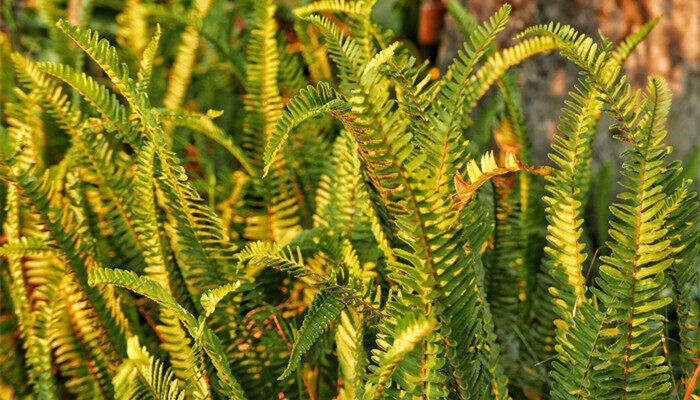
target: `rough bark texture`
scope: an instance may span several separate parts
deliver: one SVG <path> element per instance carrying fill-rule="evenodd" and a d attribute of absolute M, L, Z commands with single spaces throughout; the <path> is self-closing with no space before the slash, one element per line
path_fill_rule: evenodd
<path fill-rule="evenodd" d="M 510 0 L 513 9 L 507 30 L 500 35 L 498 45 L 505 46 L 512 44 L 512 38 L 522 29 L 533 24 L 557 21 L 568 24 L 589 35 L 597 37 L 598 29 L 615 43 L 619 43 L 624 37 L 658 15 L 663 15 L 661 21 L 627 61 L 625 72 L 636 88 L 645 85 L 647 75 L 661 76 L 667 80 L 674 94 L 672 108 L 668 118 L 669 142 L 676 150 L 676 156 L 684 160 L 700 147 L 700 0 Z M 560 109 L 577 76 L 578 69 L 554 53 L 526 61 L 516 69 L 522 92 L 526 116 L 536 158 L 540 162 L 544 162 L 551 138 L 555 134 Z M 596 138 L 593 155 L 595 165 L 604 160 L 617 160 L 622 145 L 612 142 L 608 133 L 609 120 L 603 120 Z M 447 14 L 438 63 L 442 68 L 452 58 L 463 41 L 451 18 Z M 459 0 L 481 21 L 485 20 L 505 2 L 500 0 Z"/>

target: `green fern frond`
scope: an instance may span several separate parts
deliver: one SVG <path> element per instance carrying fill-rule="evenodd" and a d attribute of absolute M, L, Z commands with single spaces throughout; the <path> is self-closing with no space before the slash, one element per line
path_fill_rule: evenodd
<path fill-rule="evenodd" d="M 4 258 L 30 256 L 46 256 L 54 251 L 43 239 L 32 237 L 21 237 L 15 242 L 9 242 L 1 246 L 0 247 L 0 257 Z"/>
<path fill-rule="evenodd" d="M 584 251 L 582 210 L 587 188 L 583 184 L 586 178 L 595 126 L 591 126 L 591 121 L 596 120 L 600 113 L 600 103 L 596 97 L 597 92 L 588 81 L 581 79 L 575 87 L 576 92 L 571 92 L 572 101 L 567 102 L 568 106 L 558 128 L 561 133 L 556 136 L 549 158 L 558 166 L 547 179 L 545 202 L 549 205 L 546 210 L 548 225 L 547 245 L 545 249 L 546 259 L 543 265 L 552 280 L 548 295 L 543 294 L 549 303 L 541 305 L 540 315 L 542 327 L 541 346 L 547 348 L 543 355 L 550 354 L 555 349 L 545 342 L 555 334 L 553 323 L 557 326 L 555 347 L 561 357 L 553 366 L 557 379 L 552 390 L 556 398 L 585 398 L 590 395 L 595 384 L 592 378 L 593 359 L 600 336 L 604 317 L 588 297 L 583 268 L 587 255 Z M 558 310 L 555 322 L 542 318 L 551 316 L 543 311 L 555 306 Z"/>
<path fill-rule="evenodd" d="M 392 229 L 380 222 L 377 217 L 374 209 L 365 207 L 366 204 L 371 202 L 369 189 L 363 175 L 361 162 L 351 138 L 344 131 L 336 140 L 333 147 L 331 167 L 326 169 L 327 173 L 321 178 L 316 195 L 316 212 L 313 217 L 315 226 L 322 226 L 344 233 L 358 252 L 372 258 L 374 246 L 390 259 L 394 257 L 391 253 L 391 246 L 385 232 Z"/>
<path fill-rule="evenodd" d="M 160 305 L 173 311 L 188 329 L 196 326 L 196 320 L 191 313 L 178 304 L 176 300 L 161 286 L 152 280 L 140 277 L 131 271 L 99 268 L 91 272 L 89 280 L 89 285 L 94 286 L 100 284 L 111 284 L 123 287 L 147 297 Z"/>
<path fill-rule="evenodd" d="M 310 3 L 306 5 L 294 8 L 293 12 L 296 16 L 301 17 L 309 14 L 327 12 L 341 13 L 353 17 L 361 17 L 366 15 L 369 9 L 371 11 L 371 2 L 347 0 L 323 0 Z"/>
<path fill-rule="evenodd" d="M 114 397 L 114 389 L 109 378 L 113 372 L 112 364 L 116 361 L 114 355 L 105 350 L 109 349 L 108 340 L 99 329 L 94 328 L 97 316 L 89 306 L 89 300 L 80 291 L 74 276 L 67 274 L 61 277 L 56 295 L 57 299 L 61 300 L 54 313 L 49 333 L 53 350 L 56 355 L 56 363 L 61 374 L 67 379 L 66 386 L 71 393 L 77 398 L 86 399 L 110 399 Z"/>
<path fill-rule="evenodd" d="M 161 30 L 160 25 L 156 25 L 155 33 L 144 50 L 141 56 L 141 60 L 139 64 L 139 69 L 137 75 L 136 90 L 143 93 L 147 93 L 150 89 L 154 58 L 156 54 L 161 35 Z"/>
<path fill-rule="evenodd" d="M 175 109 L 180 107 L 185 96 L 186 91 L 190 81 L 197 49 L 199 45 L 199 32 L 194 28 L 187 26 L 181 35 L 174 63 L 171 70 L 165 95 L 164 94 L 163 105 L 168 109 Z M 207 15 L 211 6 L 211 0 L 195 0 L 193 3 L 193 11 L 195 15 L 201 19 Z"/>
<path fill-rule="evenodd" d="M 90 275 L 90 285 L 111 284 L 127 288 L 152 300 L 175 313 L 177 317 L 192 337 L 197 341 L 201 341 L 202 346 L 215 368 L 224 393 L 234 399 L 246 399 L 237 381 L 231 373 L 230 366 L 220 341 L 211 329 L 205 326 L 200 326 L 194 316 L 186 310 L 168 293 L 157 283 L 148 279 L 141 277 L 130 271 L 100 268 L 93 271 Z"/>
<path fill-rule="evenodd" d="M 240 287 L 241 283 L 240 281 L 235 281 L 237 282 L 227 284 L 208 291 L 201 296 L 200 303 L 205 313 L 204 315 L 207 316 L 211 315 L 219 302 L 226 296 L 232 292 L 236 291 Z"/>
<path fill-rule="evenodd" d="M 336 290 L 332 287 L 328 287 L 317 294 L 306 315 L 302 324 L 298 332 L 292 348 L 288 365 L 284 372 L 278 379 L 283 380 L 296 370 L 302 357 L 319 337 L 324 331 L 328 330 L 343 310 L 345 305 L 337 295 Z"/>
<path fill-rule="evenodd" d="M 51 352 L 48 337 L 48 331 L 51 326 L 49 321 L 52 310 L 50 306 L 45 303 L 38 306 L 35 316 L 30 323 L 25 341 L 26 351 L 26 362 L 29 368 L 28 375 L 33 392 L 37 399 L 42 400 L 50 400 L 59 398 L 56 382 L 51 370 Z"/>
<path fill-rule="evenodd" d="M 263 171 L 263 176 L 267 175 L 277 154 L 284 144 L 292 130 L 302 122 L 323 113 L 338 114 L 346 112 L 349 107 L 331 86 L 325 82 L 321 82 L 315 87 L 309 86 L 305 89 L 303 89 L 288 103 L 286 111 L 277 122 L 274 132 L 268 138 L 263 157 L 264 166 Z"/>
<path fill-rule="evenodd" d="M 265 139 L 272 136 L 275 126 L 281 115 L 282 105 L 277 80 L 279 64 L 279 58 L 275 36 L 276 23 L 273 18 L 276 8 L 270 1 L 264 0 L 255 1 L 256 7 L 256 26 L 251 35 L 247 50 L 249 61 L 247 74 L 246 99 L 246 109 L 248 113 L 244 124 L 248 135 L 258 135 Z"/>
<path fill-rule="evenodd" d="M 417 313 L 409 313 L 396 323 L 395 336 L 393 343 L 383 351 L 378 351 L 373 354 L 373 359 L 376 364 L 373 369 L 372 374 L 368 382 L 363 399 L 373 399 L 380 398 L 385 390 L 390 385 L 390 380 L 398 365 L 408 354 L 419 343 L 434 330 L 437 325 L 435 321 L 426 320 L 425 317 Z"/>
<path fill-rule="evenodd" d="M 114 375 L 113 380 L 117 399 L 124 400 L 150 399 L 159 400 L 185 400 L 185 393 L 179 389 L 180 385 L 173 375 L 172 371 L 164 366 L 160 361 L 149 353 L 145 347 L 141 347 L 137 337 L 132 337 L 127 340 L 127 354 L 128 358 L 119 368 L 118 372 Z"/>
<path fill-rule="evenodd" d="M 669 150 L 661 143 L 666 134 L 664 124 L 670 105 L 670 95 L 664 82 L 658 79 L 650 79 L 645 100 L 644 115 L 632 140 L 632 147 L 624 153 L 632 159 L 623 165 L 626 180 L 621 185 L 628 190 L 617 197 L 622 201 L 610 207 L 616 220 L 611 221 L 609 246 L 613 254 L 601 258 L 606 264 L 600 267 L 601 278 L 597 280 L 600 287 L 596 292 L 605 307 L 610 309 L 610 314 L 604 330 L 605 341 L 601 350 L 601 365 L 610 367 L 603 377 L 597 372 L 599 398 L 657 398 L 666 394 L 670 388 L 668 368 L 664 363 L 665 357 L 654 354 L 661 341 L 659 321 L 664 319 L 657 311 L 673 300 L 661 293 L 665 287 L 664 272 L 672 263 L 670 241 L 663 236 L 668 232 L 663 227 L 664 219 L 658 216 L 658 211 L 665 205 L 663 189 L 665 182 L 662 163 Z"/>
<path fill-rule="evenodd" d="M 363 341 L 364 331 L 362 318 L 360 314 L 354 312 L 350 309 L 346 309 L 341 313 L 335 338 L 338 356 L 339 370 L 338 374 L 343 383 L 342 388 L 339 389 L 339 398 L 349 400 L 361 398 L 364 391 L 364 373 L 367 362 Z"/>
<path fill-rule="evenodd" d="M 75 26 L 71 26 L 64 20 L 59 20 L 55 25 L 69 37 L 87 54 L 102 68 L 121 94 L 125 97 L 129 104 L 133 105 L 137 104 L 135 92 L 134 83 L 129 75 L 129 71 L 127 65 L 119 62 L 116 49 L 105 39 L 100 39 L 99 34 L 89 29 L 85 29 Z"/>
<path fill-rule="evenodd" d="M 628 57 L 640 42 L 646 38 L 653 28 L 657 25 L 661 18 L 660 15 L 644 25 L 634 32 L 630 34 L 620 43 L 612 54 L 611 61 L 614 65 L 622 66 Z"/>
<path fill-rule="evenodd" d="M 46 74 L 54 77 L 66 83 L 75 89 L 99 111 L 102 116 L 113 124 L 119 131 L 121 135 L 131 144 L 135 146 L 138 142 L 138 138 L 132 131 L 126 110 L 113 93 L 104 86 L 100 85 L 89 76 L 84 73 L 80 73 L 76 71 L 69 66 L 47 62 L 37 64 L 38 70 Z M 36 80 L 37 84 L 44 86 L 43 82 Z"/>

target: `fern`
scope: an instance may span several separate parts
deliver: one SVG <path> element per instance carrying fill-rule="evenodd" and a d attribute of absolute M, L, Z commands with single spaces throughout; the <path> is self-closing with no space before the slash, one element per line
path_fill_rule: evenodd
<path fill-rule="evenodd" d="M 168 85 L 163 101 L 164 106 L 168 109 L 175 109 L 179 107 L 184 99 L 186 90 L 190 79 L 191 72 L 195 59 L 195 53 L 199 44 L 199 32 L 188 26 L 181 35 L 181 40 L 173 67 L 169 78 Z M 211 5 L 211 0 L 196 0 L 193 5 L 193 11 L 196 16 L 200 18 L 204 18 L 208 12 Z"/>
<path fill-rule="evenodd" d="M 667 162 L 672 150 L 663 143 L 670 95 L 662 80 L 651 78 L 645 92 L 633 90 L 621 72 L 625 61 L 660 19 L 654 19 L 616 45 L 606 38 L 595 39 L 557 23 L 527 27 L 510 47 L 497 48 L 498 34 L 506 28 L 510 8 L 507 4 L 481 24 L 454 0 L 445 3 L 466 43 L 441 75 L 411 42 L 404 25 L 396 34 L 376 23 L 373 1 L 326 0 L 287 5 L 271 0 L 230 3 L 204 0 L 170 7 L 143 0 L 130 0 L 100 8 L 99 19 L 91 18 L 92 3 L 37 2 L 35 10 L 18 19 L 14 3 L 2 6 L 9 33 L 0 33 L 2 122 L 0 126 L 0 292 L 0 391 L 6 398 L 149 399 L 529 399 L 689 399 L 697 397 L 698 356 L 697 259 L 698 237 L 694 163 Z M 526 59 L 553 49 L 582 70 L 567 99 L 549 154 L 552 166 L 537 166 L 514 67 Z M 620 193 L 609 213 L 603 212 L 614 175 L 611 163 L 592 177 L 594 134 L 604 113 L 614 118 L 613 137 L 626 143 Z"/>
<path fill-rule="evenodd" d="M 150 280 L 139 277 L 127 271 L 103 269 L 97 269 L 90 275 L 90 283 L 94 285 L 102 283 L 109 283 L 125 287 L 147 297 L 173 312 L 193 338 L 197 341 L 201 340 L 203 349 L 209 356 L 217 372 L 223 392 L 235 399 L 244 399 L 245 397 L 235 378 L 232 376 L 228 362 L 223 352 L 220 341 L 210 328 L 205 327 L 201 328 L 192 314 L 179 305 L 175 299 L 156 283 Z"/>
<path fill-rule="evenodd" d="M 128 360 L 123 363 L 118 373 L 114 376 L 113 381 L 117 392 L 116 399 L 141 399 L 150 398 L 160 400 L 181 400 L 185 399 L 185 393 L 180 391 L 171 371 L 164 368 L 161 362 L 148 353 L 146 349 L 140 346 L 137 337 L 129 338 L 127 348 Z"/>
<path fill-rule="evenodd" d="M 625 177 L 630 180 L 622 185 L 630 191 L 618 196 L 625 202 L 614 205 L 611 209 L 613 216 L 621 220 L 611 222 L 610 238 L 611 256 L 603 258 L 606 263 L 601 269 L 600 296 L 605 306 L 611 309 L 610 321 L 605 328 L 606 339 L 601 357 L 604 364 L 608 362 L 612 369 L 599 390 L 601 398 L 635 396 L 643 398 L 654 398 L 667 392 L 670 387 L 666 366 L 662 364 L 664 359 L 649 353 L 660 344 L 659 325 L 653 322 L 663 318 L 654 311 L 669 303 L 672 299 L 659 294 L 664 287 L 663 272 L 670 264 L 668 242 L 660 237 L 665 233 L 661 226 L 663 222 L 657 214 L 665 196 L 661 192 L 664 176 L 660 166 L 667 151 L 660 142 L 666 134 L 664 127 L 665 118 L 670 106 L 670 97 L 664 82 L 657 79 L 650 79 L 644 117 L 638 127 L 639 131 L 632 138 L 632 148 L 627 152 L 634 160 L 625 164 Z M 655 390 L 647 390 L 648 382 L 655 382 Z M 620 281 L 621 275 L 630 277 Z M 611 285 L 613 278 L 616 283 Z"/>
<path fill-rule="evenodd" d="M 309 310 L 300 329 L 291 351 L 289 364 L 279 379 L 282 380 L 291 374 L 297 367 L 303 354 L 307 352 L 313 343 L 321 334 L 325 330 L 338 318 L 344 307 L 344 303 L 336 297 L 332 287 L 328 289 L 321 291 L 316 297 Z"/>
<path fill-rule="evenodd" d="M 287 105 L 287 112 L 282 116 L 275 127 L 275 131 L 269 138 L 265 148 L 265 153 L 263 157 L 264 166 L 263 175 L 267 174 L 277 153 L 287 139 L 291 131 L 303 121 L 307 119 L 323 113 L 341 114 L 347 110 L 348 106 L 329 85 L 322 82 L 315 88 L 311 87 L 301 90 L 299 94 Z"/>

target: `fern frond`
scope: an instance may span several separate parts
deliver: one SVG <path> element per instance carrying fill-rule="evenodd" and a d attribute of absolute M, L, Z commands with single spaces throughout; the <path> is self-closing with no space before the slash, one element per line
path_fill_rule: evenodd
<path fill-rule="evenodd" d="M 323 290 L 315 297 L 313 302 L 310 307 L 298 332 L 292 348 L 288 365 L 284 372 L 278 379 L 282 380 L 289 376 L 298 366 L 301 358 L 321 335 L 324 331 L 328 330 L 333 323 L 344 309 L 345 305 L 337 295 L 333 287 L 330 287 Z"/>
<path fill-rule="evenodd" d="M 163 101 L 163 105 L 168 109 L 176 109 L 180 107 L 185 96 L 185 92 L 189 84 L 194 63 L 197 49 L 199 45 L 199 32 L 194 28 L 187 26 L 181 35 L 174 63 L 171 69 L 166 91 Z M 211 0 L 197 0 L 193 2 L 193 11 L 200 19 L 206 16 L 211 6 Z"/>
<path fill-rule="evenodd" d="M 194 316 L 185 309 L 168 293 L 157 283 L 146 278 L 140 277 L 130 271 L 100 268 L 93 271 L 90 275 L 90 285 L 111 284 L 127 288 L 150 299 L 174 312 L 177 317 L 192 337 L 197 341 L 201 341 L 203 348 L 209 357 L 216 370 L 222 388 L 227 395 L 234 399 L 246 399 L 237 381 L 232 375 L 228 361 L 218 338 L 211 329 L 205 326 L 200 326 Z"/>
<path fill-rule="evenodd" d="M 371 9 L 371 2 L 347 0 L 322 0 L 307 4 L 307 5 L 297 7 L 292 11 L 296 16 L 301 17 L 309 14 L 327 12 L 341 13 L 353 17 L 361 17 L 366 15 L 369 9 Z"/>
<path fill-rule="evenodd" d="M 693 383 L 693 378 L 700 354 L 699 326 L 700 320 L 697 302 L 692 299 L 692 287 L 696 286 L 698 281 L 698 275 L 694 265 L 698 258 L 698 244 L 700 236 L 700 231 L 697 227 L 698 214 L 696 210 L 698 205 L 696 193 L 689 190 L 693 182 L 689 180 L 681 183 L 679 187 L 669 194 L 665 200 L 665 204 L 659 212 L 659 216 L 665 219 L 664 228 L 669 229 L 665 236 L 670 239 L 673 261 L 667 271 L 669 286 L 673 289 L 674 301 L 678 319 L 681 353 L 680 355 L 683 381 L 686 389 L 690 388 L 690 392 L 697 391 L 697 387 Z"/>
<path fill-rule="evenodd" d="M 211 315 L 219 302 L 226 296 L 232 292 L 236 291 L 240 287 L 241 283 L 240 281 L 235 281 L 237 282 L 227 284 L 208 291 L 201 296 L 200 303 L 205 313 L 204 315 L 207 316 Z"/>
<path fill-rule="evenodd" d="M 94 286 L 100 284 L 111 284 L 124 287 L 137 293 L 147 297 L 160 305 L 169 309 L 174 312 L 187 328 L 196 326 L 196 320 L 191 313 L 178 304 L 176 300 L 161 286 L 155 282 L 149 279 L 140 277 L 131 271 L 112 269 L 99 268 L 91 272 L 89 280 L 89 285 Z"/>
<path fill-rule="evenodd" d="M 202 114 L 189 112 L 182 109 L 170 110 L 154 109 L 161 120 L 170 122 L 174 125 L 186 127 L 217 143 L 231 154 L 241 165 L 251 177 L 255 177 L 257 173 L 248 157 L 240 147 L 234 143 L 230 136 L 212 120 L 211 116 Z"/>
<path fill-rule="evenodd" d="M 337 93 L 330 85 L 324 82 L 320 82 L 316 87 L 309 86 L 305 89 L 303 89 L 287 104 L 287 109 L 282 116 L 277 122 L 275 130 L 268 138 L 263 157 L 264 168 L 263 169 L 263 176 L 267 175 L 277 154 L 284 144 L 292 130 L 302 122 L 323 113 L 338 114 L 346 112 L 350 107 Z"/>
<path fill-rule="evenodd" d="M 110 399 L 114 397 L 114 389 L 109 378 L 113 372 L 114 355 L 110 353 L 108 340 L 99 329 L 95 329 L 99 316 L 95 314 L 89 306 L 89 300 L 80 291 L 75 281 L 75 277 L 70 274 L 66 274 L 61 277 L 56 295 L 61 302 L 54 312 L 49 333 L 58 368 L 66 379 L 66 387 L 76 398 L 85 399 Z"/>
<path fill-rule="evenodd" d="M 373 354 L 373 358 L 376 364 L 373 370 L 366 389 L 363 399 L 375 399 L 381 397 L 385 389 L 389 386 L 391 378 L 398 365 L 407 355 L 412 349 L 434 330 L 437 325 L 435 321 L 426 320 L 424 316 L 416 312 L 408 314 L 396 323 L 395 336 L 392 344 L 383 351 L 378 351 Z"/>
<path fill-rule="evenodd" d="M 436 183 L 436 187 L 440 187 L 443 180 L 443 175 L 452 176 L 454 171 L 448 166 L 452 163 L 448 158 L 452 157 L 453 161 L 461 158 L 462 153 L 456 145 L 456 137 L 461 127 L 464 103 L 469 104 L 466 94 L 471 75 L 477 63 L 489 48 L 491 42 L 500 31 L 504 29 L 511 9 L 509 4 L 502 7 L 482 26 L 478 26 L 471 33 L 464 48 L 466 54 L 460 51 L 457 58 L 450 67 L 440 83 L 441 89 L 437 96 L 439 100 L 431 114 L 433 125 L 441 128 L 437 133 L 433 144 L 426 149 L 433 153 Z"/>
<path fill-rule="evenodd" d="M 658 216 L 658 212 L 664 205 L 664 196 L 665 175 L 661 169 L 664 158 L 668 151 L 661 143 L 665 135 L 664 125 L 670 104 L 670 95 L 664 82 L 658 79 L 649 79 L 644 115 L 632 140 L 632 148 L 624 153 L 632 158 L 623 165 L 626 180 L 622 185 L 628 190 L 617 197 L 623 201 L 612 206 L 611 212 L 618 220 L 611 221 L 610 242 L 611 256 L 600 257 L 606 264 L 600 267 L 601 278 L 597 280 L 600 287 L 596 292 L 605 307 L 610 309 L 610 316 L 604 330 L 605 340 L 601 356 L 601 365 L 610 366 L 604 377 L 596 374 L 600 382 L 597 395 L 601 398 L 629 398 L 652 399 L 667 393 L 671 385 L 663 356 L 656 356 L 655 351 L 661 343 L 661 325 L 656 321 L 664 321 L 658 310 L 673 300 L 661 293 L 665 287 L 664 272 L 672 263 L 670 241 L 663 236 L 668 232 L 663 227 L 664 220 Z"/>
<path fill-rule="evenodd" d="M 0 247 L 0 257 L 5 258 L 9 258 L 29 256 L 46 256 L 54 251 L 43 239 L 32 237 L 26 237 L 22 236 L 16 241 L 7 243 L 1 246 Z"/>
<path fill-rule="evenodd" d="M 147 93 L 150 90 L 151 78 L 153 67 L 154 58 L 156 54 L 161 35 L 161 29 L 159 23 L 156 27 L 155 33 L 144 50 L 141 56 L 141 60 L 139 64 L 139 69 L 137 75 L 136 90 L 143 93 Z"/>
<path fill-rule="evenodd" d="M 561 357 L 553 366 L 556 378 L 552 391 L 556 398 L 587 398 L 594 389 L 592 378 L 593 359 L 605 318 L 588 297 L 583 268 L 586 257 L 581 213 L 587 189 L 585 184 L 595 126 L 590 125 L 600 114 L 601 105 L 597 98 L 597 92 L 588 81 L 581 79 L 575 87 L 576 92 L 571 92 L 572 101 L 568 102 L 559 126 L 560 134 L 555 137 L 549 157 L 557 166 L 547 180 L 545 201 L 548 205 L 546 212 L 548 222 L 545 253 L 547 257 L 543 265 L 552 282 L 548 293 L 544 293 L 543 304 L 539 313 L 543 332 L 538 342 L 548 349 L 542 356 L 549 354 L 553 348 L 545 343 L 556 334 L 556 349 Z M 545 309 L 557 315 L 557 321 L 541 318 L 547 315 Z M 548 309 L 556 306 L 558 311 Z"/>
<path fill-rule="evenodd" d="M 657 25 L 661 18 L 660 15 L 644 25 L 634 32 L 630 34 L 620 43 L 612 54 L 610 62 L 618 66 L 622 66 L 628 57 L 640 42 L 646 38 L 653 28 Z"/>
<path fill-rule="evenodd" d="M 281 115 L 282 105 L 277 80 L 279 64 L 279 58 L 275 36 L 276 23 L 274 19 L 276 8 L 269 0 L 257 0 L 256 5 L 256 27 L 251 34 L 247 50 L 249 61 L 247 76 L 246 97 L 246 108 L 248 112 L 245 124 L 248 135 L 258 135 L 265 139 L 272 136 L 276 124 Z"/>
<path fill-rule="evenodd" d="M 487 212 L 483 203 L 474 199 L 465 205 L 461 217 L 464 221 L 460 224 L 458 233 L 465 241 L 461 252 L 455 262 L 448 264 L 438 276 L 440 302 L 436 311 L 442 323 L 442 335 L 445 339 L 447 347 L 446 355 L 453 369 L 452 374 L 457 386 L 456 390 L 461 398 L 468 399 L 476 393 L 482 398 L 492 398 L 503 399 L 508 398 L 507 384 L 498 362 L 499 352 L 488 303 L 485 293 L 483 279 L 482 253 L 491 231 L 491 225 L 486 222 Z"/>
<path fill-rule="evenodd" d="M 553 39 L 561 54 L 583 69 L 584 75 L 599 94 L 598 96 L 610 107 L 606 112 L 616 120 L 619 125 L 612 125 L 628 136 L 634 135 L 633 128 L 640 117 L 641 109 L 639 105 L 640 91 L 633 92 L 625 77 L 617 79 L 622 65 L 616 63 L 624 61 L 625 57 L 620 57 L 616 60 L 612 59 L 614 53 L 610 49 L 611 43 L 606 40 L 600 48 L 594 40 L 578 32 L 568 25 L 549 23 L 551 24 L 534 26 L 523 31 L 517 38 L 535 35 L 541 35 Z M 620 54 L 623 55 L 634 48 L 635 40 L 626 43 L 629 47 L 623 46 Z M 641 32 L 645 34 L 649 31 L 643 28 Z"/>
<path fill-rule="evenodd" d="M 335 336 L 335 340 L 337 349 L 339 369 L 338 374 L 343 383 L 339 391 L 338 398 L 349 400 L 354 400 L 361 397 L 364 390 L 363 372 L 367 362 L 363 341 L 364 333 L 363 323 L 361 314 L 357 313 L 350 309 L 346 308 L 341 314 Z"/>
<path fill-rule="evenodd" d="M 50 306 L 45 303 L 38 305 L 35 316 L 30 324 L 25 341 L 26 351 L 26 362 L 29 368 L 28 374 L 33 391 L 37 399 L 42 400 L 51 400 L 59 398 L 58 394 L 57 385 L 51 370 L 51 352 L 48 337 L 48 331 L 51 327 L 50 321 L 50 317 L 52 310 Z"/>
<path fill-rule="evenodd" d="M 185 400 L 185 393 L 179 389 L 178 381 L 174 378 L 171 370 L 167 368 L 156 358 L 149 353 L 145 347 L 141 347 L 137 337 L 132 337 L 127 340 L 127 351 L 128 359 L 120 366 L 118 372 L 112 377 L 115 388 L 116 398 L 122 400 L 152 399 L 157 400 Z"/>
<path fill-rule="evenodd" d="M 59 20 L 55 25 L 68 36 L 105 71 L 107 75 L 117 88 L 120 93 L 124 96 L 129 104 L 133 105 L 137 104 L 134 83 L 129 75 L 129 71 L 127 65 L 119 61 L 116 50 L 106 39 L 100 39 L 99 34 L 89 29 L 85 29 L 75 26 L 71 26 L 64 20 Z"/>
<path fill-rule="evenodd" d="M 322 226 L 343 232 L 358 253 L 371 257 L 375 245 L 389 259 L 394 258 L 391 254 L 391 246 L 385 232 L 391 232 L 391 227 L 379 221 L 373 208 L 367 208 L 366 203 L 374 204 L 370 198 L 369 189 L 363 175 L 361 162 L 352 140 L 346 132 L 342 132 L 333 145 L 331 167 L 326 169 L 327 173 L 321 178 L 316 195 L 316 212 L 313 217 L 315 226 Z"/>
<path fill-rule="evenodd" d="M 122 136 L 133 146 L 138 145 L 138 138 L 132 131 L 126 110 L 114 94 L 105 87 L 97 83 L 94 79 L 82 72 L 79 73 L 69 66 L 61 64 L 57 64 L 49 62 L 44 62 L 37 65 L 39 71 L 54 77 L 66 83 L 75 89 L 95 107 L 103 117 L 112 123 L 118 130 Z M 44 86 L 43 82 L 37 80 L 37 83 Z"/>

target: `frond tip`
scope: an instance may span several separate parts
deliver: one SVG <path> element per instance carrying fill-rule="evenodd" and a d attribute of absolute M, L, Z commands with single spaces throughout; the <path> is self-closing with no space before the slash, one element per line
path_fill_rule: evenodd
<path fill-rule="evenodd" d="M 551 172 L 551 168 L 546 166 L 538 167 L 529 166 L 524 164 L 510 151 L 506 152 L 504 166 L 498 166 L 495 159 L 493 151 L 489 151 L 483 155 L 480 161 L 480 167 L 474 158 L 467 163 L 467 173 L 469 178 L 469 182 L 465 181 L 458 171 L 454 177 L 454 183 L 458 199 L 458 203 L 455 207 L 462 208 L 471 199 L 475 191 L 490 179 L 494 177 L 517 171 L 525 171 L 537 175 L 547 175 Z"/>
<path fill-rule="evenodd" d="M 307 119 L 326 113 L 337 114 L 348 110 L 349 106 L 331 86 L 325 82 L 320 82 L 316 87 L 310 86 L 301 90 L 297 96 L 293 98 L 287 106 L 287 110 L 279 120 L 272 135 L 268 139 L 263 158 L 264 164 L 264 169 L 263 176 L 267 175 L 276 155 L 282 147 L 293 129 Z"/>
<path fill-rule="evenodd" d="M 226 296 L 232 292 L 236 291 L 240 287 L 241 283 L 239 279 L 238 281 L 231 283 L 226 284 L 210 290 L 204 293 L 201 297 L 200 301 L 201 305 L 205 312 L 205 316 L 209 316 L 213 313 L 215 308 L 220 301 Z"/>

